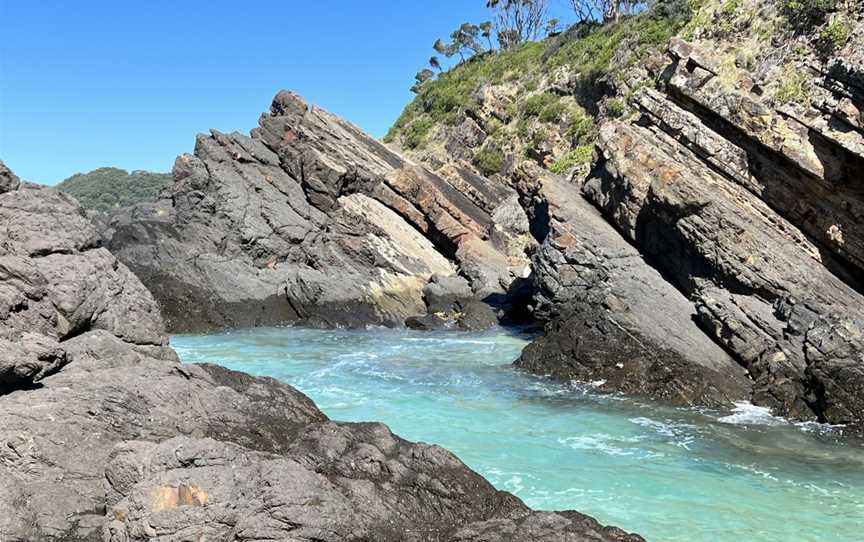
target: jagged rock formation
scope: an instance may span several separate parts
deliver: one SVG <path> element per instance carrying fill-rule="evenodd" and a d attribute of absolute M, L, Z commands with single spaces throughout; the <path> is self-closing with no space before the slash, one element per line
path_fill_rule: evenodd
<path fill-rule="evenodd" d="M 856 183 L 864 172 L 860 130 L 832 111 L 799 111 L 806 124 L 787 114 L 789 107 L 774 108 L 760 93 L 750 74 L 741 73 L 734 84 L 720 82 L 710 53 L 681 41 L 673 41 L 670 48 L 671 62 L 664 70 L 667 94 L 644 88 L 634 99 L 644 115 L 636 125 L 612 122 L 602 127 L 600 145 L 602 156 L 584 191 L 637 247 L 651 256 L 678 287 L 696 302 L 702 326 L 748 370 L 753 378 L 753 401 L 784 415 L 839 424 L 861 425 L 864 408 L 860 394 L 864 387 L 864 298 L 856 291 L 861 275 L 855 240 L 860 234 L 864 194 Z M 848 79 L 823 82 L 823 86 L 850 84 Z"/>
<path fill-rule="evenodd" d="M 380 424 L 349 424 L 329 421 L 308 398 L 289 386 L 267 378 L 256 378 L 212 365 L 181 365 L 168 346 L 155 300 L 127 268 L 97 244 L 97 234 L 73 199 L 51 189 L 22 185 L 0 194 L 0 336 L 4 346 L 0 364 L 0 536 L 5 541 L 58 540 L 285 540 L 549 540 L 636 542 L 642 539 L 573 512 L 558 514 L 532 512 L 513 495 L 498 491 L 442 448 L 404 441 Z M 0 165 L 5 185 L 13 177 Z"/>
<path fill-rule="evenodd" d="M 294 94 L 281 91 L 250 136 L 217 133 L 198 137 L 194 156 L 183 155 L 176 161 L 170 199 L 135 208 L 112 219 L 109 247 L 153 291 L 173 332 L 290 322 L 321 325 L 401 324 L 406 317 L 427 314 L 422 291 L 432 275 L 450 276 L 458 273 L 470 280 L 473 298 L 484 299 L 504 293 L 516 276 L 526 274 L 527 221 L 512 189 L 498 186 L 470 172 L 453 167 L 439 176 L 411 163 L 346 122 L 304 102 Z"/>
<path fill-rule="evenodd" d="M 864 429 L 864 261 L 862 257 L 864 149 L 864 30 L 860 5 L 829 7 L 760 1 L 723 2 L 703 1 L 676 38 L 654 50 L 621 46 L 637 40 L 650 13 L 596 31 L 579 26 L 538 46 L 541 66 L 567 50 L 573 62 L 538 74 L 524 67 L 519 80 L 477 82 L 470 100 L 459 110 L 465 121 L 431 126 L 426 142 L 410 152 L 434 168 L 474 161 L 515 123 L 507 114 L 576 101 L 592 114 L 597 127 L 594 160 L 589 170 L 563 166 L 560 145 L 583 126 L 566 115 L 523 152 L 537 165 L 568 173 L 568 182 L 505 154 L 497 180 L 518 190 L 539 247 L 533 257 L 534 313 L 545 325 L 545 335 L 527 348 L 516 365 L 539 373 L 597 383 L 603 389 L 667 399 L 676 403 L 718 406 L 746 398 L 783 416 L 846 425 L 850 433 Z M 442 105 L 430 101 L 439 87 L 464 88 L 474 73 L 495 73 L 496 66 L 533 53 L 529 46 L 524 52 L 499 54 L 482 69 L 468 63 L 429 85 L 420 101 L 408 108 L 391 133 L 395 140 L 412 147 L 410 124 L 434 114 Z M 615 50 L 599 79 L 582 53 L 599 44 Z M 808 18 L 816 28 L 790 26 L 793 9 L 829 10 Z M 588 36 L 581 47 L 579 33 Z"/>
<path fill-rule="evenodd" d="M 544 335 L 526 348 L 515 366 L 561 379 L 595 383 L 599 389 L 650 397 L 681 405 L 725 406 L 748 398 L 749 387 L 744 370 L 695 325 L 696 306 L 664 279 L 581 195 L 577 186 L 529 164 L 524 164 L 517 173 L 522 187 L 531 186 L 532 197 L 542 201 L 548 214 L 549 231 L 534 258 L 535 315 L 548 323 Z"/>

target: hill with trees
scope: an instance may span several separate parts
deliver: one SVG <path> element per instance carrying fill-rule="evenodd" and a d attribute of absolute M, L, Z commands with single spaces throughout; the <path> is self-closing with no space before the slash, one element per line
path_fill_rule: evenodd
<path fill-rule="evenodd" d="M 89 172 L 76 174 L 68 178 L 58 185 L 58 189 L 75 197 L 85 208 L 103 212 L 108 212 L 114 209 L 133 205 L 137 203 L 155 198 L 161 190 L 169 186 L 173 181 L 171 173 L 158 173 L 139 170 L 128 172 L 122 169 L 111 167 L 104 167 Z"/>

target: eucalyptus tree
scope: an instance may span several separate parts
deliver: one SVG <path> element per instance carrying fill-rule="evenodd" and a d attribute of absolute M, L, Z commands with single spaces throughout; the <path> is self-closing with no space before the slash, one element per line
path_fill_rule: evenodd
<path fill-rule="evenodd" d="M 500 46 L 506 49 L 527 41 L 536 40 L 541 37 L 548 21 L 548 0 L 487 0 L 487 7 L 493 11 L 494 17 L 494 24 Z"/>
<path fill-rule="evenodd" d="M 572 6 L 576 15 L 578 21 L 617 22 L 621 16 L 632 14 L 637 12 L 647 4 L 647 0 L 570 0 Z"/>
<path fill-rule="evenodd" d="M 415 93 L 419 93 L 424 83 L 435 77 L 435 73 L 430 69 L 426 68 L 419 71 L 415 75 L 415 83 L 410 90 Z"/>
<path fill-rule="evenodd" d="M 437 56 L 434 55 L 430 57 L 429 61 L 429 65 L 434 69 L 438 70 L 440 74 L 443 70 L 439 60 Z"/>

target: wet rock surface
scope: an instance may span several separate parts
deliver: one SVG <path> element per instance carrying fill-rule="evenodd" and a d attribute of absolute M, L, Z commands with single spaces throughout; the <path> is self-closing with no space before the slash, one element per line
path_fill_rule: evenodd
<path fill-rule="evenodd" d="M 574 513 L 534 513 L 513 495 L 498 491 L 443 448 L 404 441 L 380 424 L 348 424 L 329 421 L 310 400 L 293 388 L 270 378 L 257 378 L 213 365 L 181 365 L 168 345 L 155 300 L 126 267 L 98 245 L 97 236 L 75 201 L 50 189 L 23 187 L 0 195 L 3 230 L 1 291 L 4 309 L 0 316 L 0 476 L 0 538 L 7 541 L 54 540 L 417 540 L 549 539 L 616 541 L 642 540 Z"/>
<path fill-rule="evenodd" d="M 513 191 L 465 171 L 453 170 L 442 177 L 409 162 L 348 123 L 283 90 L 249 136 L 216 132 L 198 137 L 194 154 L 178 157 L 174 170 L 175 183 L 163 200 L 123 211 L 113 218 L 106 234 L 111 251 L 134 271 L 157 298 L 171 331 L 186 331 L 295 322 L 323 326 L 400 325 L 406 317 L 425 315 L 423 289 L 433 275 L 467 277 L 475 299 L 506 291 L 517 267 L 526 263 L 523 249 L 512 242 L 528 222 L 512 204 Z"/>

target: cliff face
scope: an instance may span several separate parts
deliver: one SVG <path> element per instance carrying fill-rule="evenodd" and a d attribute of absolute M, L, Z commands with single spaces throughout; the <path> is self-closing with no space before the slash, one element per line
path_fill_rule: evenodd
<path fill-rule="evenodd" d="M 534 513 L 514 496 L 497 490 L 444 449 L 403 440 L 378 423 L 351 424 L 329 421 L 309 399 L 288 385 L 208 365 L 181 365 L 169 347 L 155 300 L 129 270 L 102 247 L 82 208 L 66 194 L 20 182 L 0 161 L 0 480 L 0 539 L 9 541 L 256 540 L 409 540 L 413 541 L 554 540 L 636 542 L 642 539 L 574 512 Z"/>
<path fill-rule="evenodd" d="M 728 64 L 738 50 L 738 40 L 727 43 L 713 37 L 689 43 L 675 38 L 670 44 L 667 62 L 658 64 L 659 90 L 644 87 L 632 97 L 639 119 L 633 123 L 609 122 L 601 128 L 598 160 L 582 191 L 586 197 L 685 294 L 695 302 L 701 327 L 746 367 L 753 381 L 752 400 L 786 416 L 860 426 L 864 414 L 861 393 L 864 388 L 864 298 L 860 293 L 863 270 L 859 244 L 864 224 L 864 143 L 860 120 L 864 106 L 860 83 L 864 34 L 857 25 L 844 48 L 823 59 L 802 53 L 792 56 Z M 776 81 L 781 70 L 796 72 L 808 94 L 799 101 L 784 101 L 783 84 Z"/>
<path fill-rule="evenodd" d="M 517 126 L 493 177 L 518 191 L 539 245 L 533 256 L 534 313 L 546 326 L 546 334 L 528 347 L 516 365 L 537 373 L 600 383 L 601 388 L 667 399 L 680 404 L 722 405 L 745 398 L 792 418 L 843 424 L 858 432 L 864 423 L 864 306 L 861 243 L 864 202 L 864 93 L 864 30 L 858 5 L 817 13 L 796 4 L 742 0 L 734 2 L 705 1 L 686 19 L 665 19 L 653 11 L 602 29 L 578 27 L 540 45 L 539 73 L 527 70 L 505 81 L 471 78 L 485 69 L 465 65 L 423 90 L 388 136 L 433 168 L 456 164 L 481 170 L 486 149 L 498 140 L 496 133 Z M 444 121 L 435 121 L 432 99 L 459 77 L 474 88 L 470 101 Z M 643 40 L 643 28 L 659 16 L 679 34 L 661 44 Z M 558 124 L 552 114 L 527 115 L 540 102 L 566 106 Z M 411 139 L 414 123 L 433 120 L 420 144 Z M 609 61 L 605 68 L 587 63 L 585 50 Z M 522 137 L 517 124 L 539 132 L 543 137 Z M 568 61 L 549 63 L 563 50 Z M 582 113 L 590 115 L 590 124 L 577 121 Z M 588 142 L 594 152 L 580 150 Z"/>
<path fill-rule="evenodd" d="M 306 103 L 294 94 L 281 92 L 250 136 L 215 133 L 197 139 L 195 154 L 178 157 L 174 170 L 175 181 L 168 199 L 124 212 L 113 218 L 110 247 L 153 291 L 173 332 L 290 322 L 322 325 L 402 324 L 406 318 L 427 313 L 423 292 L 432 277 L 449 277 L 459 271 L 471 284 L 470 297 L 480 299 L 504 294 L 515 278 L 526 274 L 527 220 L 513 191 L 456 166 L 435 174 L 403 158 L 344 121 Z"/>

